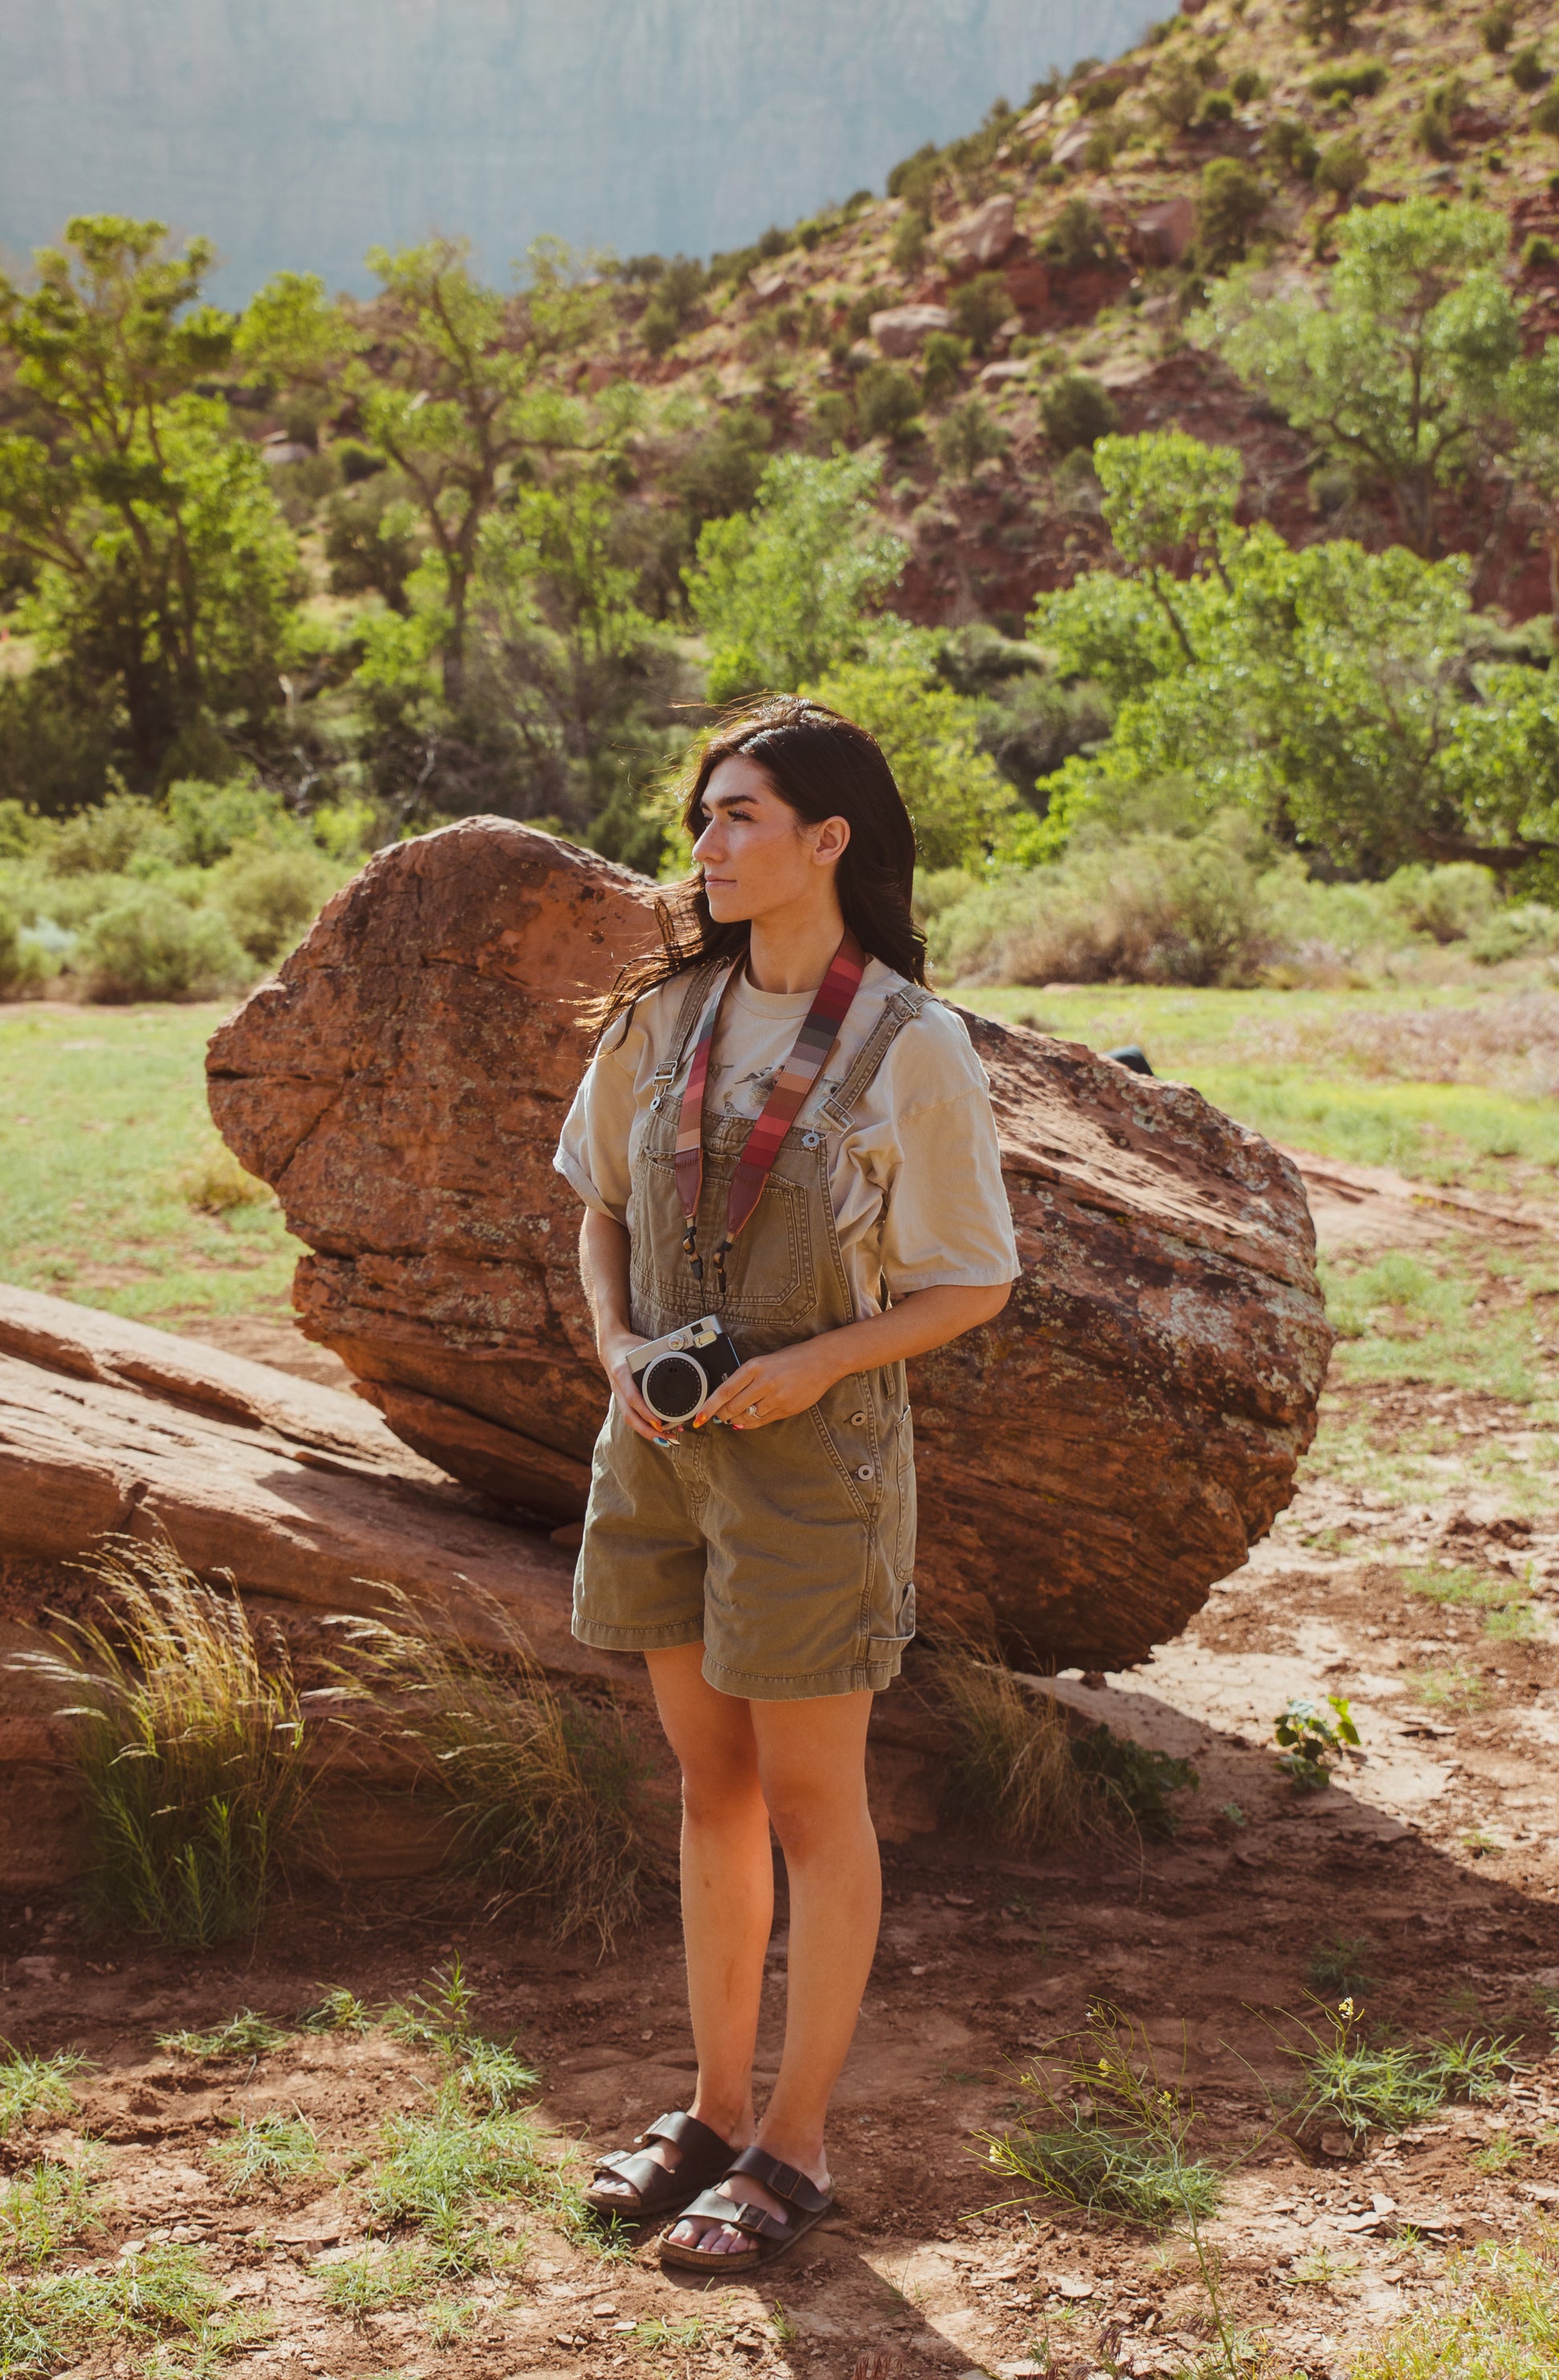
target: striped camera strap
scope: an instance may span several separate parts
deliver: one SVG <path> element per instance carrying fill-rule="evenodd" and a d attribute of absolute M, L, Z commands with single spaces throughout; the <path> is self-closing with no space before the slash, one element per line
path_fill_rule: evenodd
<path fill-rule="evenodd" d="M 725 1236 L 715 1251 L 716 1270 L 723 1287 L 725 1255 L 755 1209 L 786 1135 L 826 1062 L 861 981 L 866 955 L 847 928 L 761 1113 L 752 1127 L 730 1184 Z M 707 1011 L 696 1042 L 680 1108 L 675 1163 L 676 1179 L 686 1224 L 684 1244 L 696 1280 L 702 1281 L 702 1261 L 697 1250 L 696 1228 L 703 1170 L 702 1112 L 712 1042 L 734 968 Z"/>

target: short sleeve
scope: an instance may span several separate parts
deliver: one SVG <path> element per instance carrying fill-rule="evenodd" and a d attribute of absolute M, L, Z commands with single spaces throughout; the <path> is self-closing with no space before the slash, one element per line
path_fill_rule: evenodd
<path fill-rule="evenodd" d="M 630 1017 L 610 1041 L 597 1050 L 577 1091 L 563 1129 L 553 1163 L 586 1206 L 625 1223 L 629 1196 L 629 1136 L 637 1107 L 633 1044 L 642 1038 Z"/>
<path fill-rule="evenodd" d="M 887 1194 L 881 1242 L 883 1280 L 891 1298 L 932 1286 L 1004 1286 L 1013 1281 L 1020 1269 L 990 1100 L 982 1087 L 972 1086 L 950 1099 L 909 1109 L 897 1117 L 898 1164 Z"/>

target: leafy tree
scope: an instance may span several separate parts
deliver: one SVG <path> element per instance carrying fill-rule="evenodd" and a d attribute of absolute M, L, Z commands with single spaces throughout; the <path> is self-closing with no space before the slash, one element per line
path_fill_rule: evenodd
<path fill-rule="evenodd" d="M 0 336 L 34 406 L 30 426 L 0 437 L 0 552 L 29 565 L 35 581 L 23 611 L 45 654 L 65 662 L 79 685 L 119 713 L 136 773 L 153 778 L 177 743 L 217 715 L 261 726 L 275 707 L 297 561 L 255 449 L 231 433 L 225 402 L 200 391 L 229 362 L 233 318 L 200 300 L 214 251 L 200 239 L 170 255 L 164 225 L 101 214 L 72 219 L 63 247 L 38 251 L 36 287 L 29 293 L 0 276 Z"/>
<path fill-rule="evenodd" d="M 1208 271 L 1219 273 L 1244 257 L 1252 234 L 1266 211 L 1269 196 L 1265 183 L 1252 168 L 1233 157 L 1219 157 L 1208 162 L 1202 172 L 1196 202 L 1198 261 Z"/>
<path fill-rule="evenodd" d="M 1267 298 L 1248 271 L 1213 291 L 1205 319 L 1208 334 L 1241 377 L 1331 455 L 1365 462 L 1388 488 L 1402 534 L 1418 554 L 1438 551 L 1438 496 L 1459 477 L 1514 447 L 1521 432 L 1516 373 L 1521 358 L 1520 313 L 1501 273 L 1508 236 L 1504 216 L 1471 205 L 1417 199 L 1346 215 L 1335 232 L 1340 259 L 1321 293 Z"/>
<path fill-rule="evenodd" d="M 700 536 L 696 565 L 686 575 L 689 601 L 710 647 L 709 700 L 718 702 L 759 687 L 793 690 L 861 650 L 865 614 L 898 578 L 907 552 L 901 539 L 880 527 L 871 499 L 881 472 L 881 456 L 866 452 L 828 460 L 786 454 L 766 467 L 752 514 L 708 523 Z"/>
<path fill-rule="evenodd" d="M 525 790 L 523 810 L 586 822 L 608 803 L 633 755 L 660 758 L 660 747 L 639 716 L 646 698 L 664 699 L 672 650 L 665 637 L 636 601 L 637 574 L 614 558 L 616 504 L 599 478 L 578 473 L 520 492 L 513 504 L 493 516 L 483 530 L 472 605 L 474 691 L 512 738 Z"/>
<path fill-rule="evenodd" d="M 899 367 L 881 361 L 867 366 L 859 378 L 856 389 L 857 415 L 863 436 L 895 440 L 902 436 L 920 415 L 920 394 L 911 375 Z"/>
<path fill-rule="evenodd" d="M 971 395 L 947 412 L 937 430 L 934 443 L 937 461 L 942 469 L 956 480 L 969 481 L 981 463 L 995 459 L 1006 452 L 1010 444 L 1010 434 L 981 398 Z"/>
<path fill-rule="evenodd" d="M 369 439 L 398 469 L 442 574 L 442 683 L 445 704 L 457 709 L 465 688 L 468 614 L 482 529 L 510 473 L 532 468 L 537 456 L 588 445 L 594 434 L 584 409 L 566 395 L 554 368 L 579 347 L 601 318 L 603 293 L 579 282 L 555 243 L 538 243 L 531 252 L 530 282 L 510 299 L 477 282 L 469 269 L 467 244 L 440 237 L 398 253 L 373 249 L 368 259 L 383 287 L 371 309 L 330 304 L 316 275 L 281 274 L 252 300 L 240 332 L 240 350 L 256 372 L 330 387 L 354 403 Z"/>
<path fill-rule="evenodd" d="M 1399 545 L 1374 554 L 1341 539 L 1294 552 L 1264 523 L 1242 529 L 1232 518 L 1238 463 L 1173 433 L 1107 443 L 1099 468 L 1125 577 L 1094 572 L 1037 605 L 1033 629 L 1064 672 L 1096 682 L 1116 707 L 1111 740 L 1093 759 L 1071 759 L 1058 773 L 1047 827 L 1060 840 L 1106 784 L 1146 784 L 1182 773 L 1208 806 L 1238 801 L 1346 868 L 1374 876 L 1412 859 L 1471 860 L 1506 871 L 1559 854 L 1559 689 L 1533 669 L 1478 663 L 1465 561 L 1429 562 Z"/>
<path fill-rule="evenodd" d="M 1370 160 L 1362 142 L 1351 135 L 1329 143 L 1317 161 L 1314 176 L 1318 186 L 1334 193 L 1342 204 L 1347 205 L 1369 179 Z"/>
<path fill-rule="evenodd" d="M 979 742 L 979 707 L 935 680 L 911 659 L 845 662 L 805 690 L 869 729 L 883 747 L 914 821 L 920 860 L 925 868 L 979 867 L 1009 832 L 1015 795 Z"/>
<path fill-rule="evenodd" d="M 1039 408 L 1046 437 L 1060 454 L 1068 454 L 1078 448 L 1092 448 L 1096 442 L 1114 429 L 1118 418 L 1114 403 L 1098 380 L 1082 373 L 1068 373 L 1054 381 L 1042 392 Z"/>
<path fill-rule="evenodd" d="M 938 405 L 956 391 L 962 370 L 969 356 L 968 343 L 949 332 L 933 332 L 928 336 L 921 352 L 921 394 L 926 404 Z"/>
<path fill-rule="evenodd" d="M 992 272 L 980 273 L 954 291 L 948 306 L 956 334 L 968 341 L 974 353 L 984 356 L 995 334 L 1013 312 L 1012 301 L 1003 274 Z"/>

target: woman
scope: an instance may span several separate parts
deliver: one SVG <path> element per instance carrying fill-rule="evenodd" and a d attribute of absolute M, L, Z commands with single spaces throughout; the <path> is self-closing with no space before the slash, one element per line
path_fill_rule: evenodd
<path fill-rule="evenodd" d="M 985 1078 L 961 1023 L 924 990 L 924 942 L 911 923 L 914 831 L 886 761 L 868 733 L 819 705 L 786 697 L 729 718 L 699 751 L 685 809 L 697 874 L 662 910 L 663 950 L 627 967 L 601 1013 L 598 1049 L 566 1122 L 556 1162 L 585 1203 L 580 1267 L 614 1398 L 598 1443 L 576 1586 L 574 1634 L 585 1644 L 642 1653 L 683 1780 L 682 1902 L 698 2084 L 692 2106 L 651 2126 L 639 2153 L 604 2156 L 588 2196 L 596 2208 L 639 2223 L 687 2209 L 661 2240 L 665 2262 L 735 2276 L 784 2252 L 833 2205 L 823 2124 L 874 1956 L 882 1888 L 863 1771 L 868 1715 L 913 1633 L 914 1478 L 904 1363 L 998 1314 L 1018 1269 Z M 668 1429 L 647 1406 L 628 1361 L 633 1350 L 708 1313 L 718 1317 L 742 1361 L 682 1430 Z M 772 1824 L 786 1861 L 790 1908 L 786 2032 L 778 2079 L 761 2121 L 754 2118 L 751 2070 L 773 1906 Z"/>

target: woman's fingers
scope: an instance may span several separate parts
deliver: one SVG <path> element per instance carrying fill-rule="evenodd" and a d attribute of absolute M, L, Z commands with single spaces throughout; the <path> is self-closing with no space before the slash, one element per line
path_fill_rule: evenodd
<path fill-rule="evenodd" d="M 747 1419 L 743 1408 L 761 1400 L 766 1359 L 750 1359 L 714 1390 L 700 1410 L 694 1426 L 700 1426 L 718 1419 L 733 1420 Z"/>

